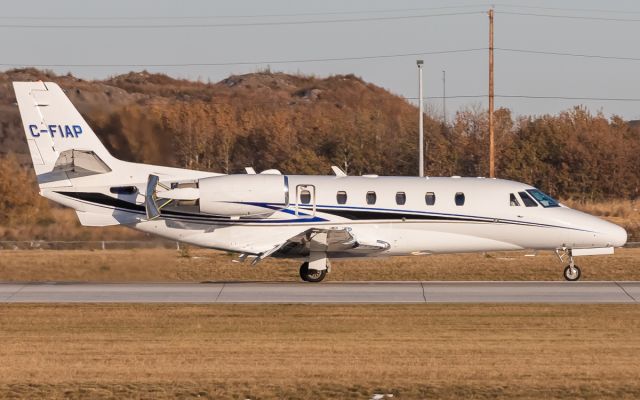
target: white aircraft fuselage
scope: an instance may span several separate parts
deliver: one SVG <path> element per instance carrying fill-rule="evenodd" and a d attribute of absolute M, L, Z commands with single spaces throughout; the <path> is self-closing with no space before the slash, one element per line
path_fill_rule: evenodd
<path fill-rule="evenodd" d="M 304 280 L 317 281 L 324 277 L 331 258 L 374 257 L 444 253 L 520 250 L 554 250 L 569 256 L 570 262 L 565 271 L 565 279 L 578 280 L 581 271 L 573 262 L 573 255 L 608 254 L 625 243 L 628 235 L 622 227 L 562 205 L 530 185 L 501 179 L 446 177 L 345 176 L 337 168 L 334 176 L 283 175 L 273 169 L 260 174 L 229 175 L 125 162 L 112 157 L 56 84 L 38 82 L 18 83 L 14 86 L 42 196 L 75 209 L 82 224 L 90 226 L 123 225 L 170 239 L 204 247 L 236 252 L 257 262 L 268 256 L 305 259 L 300 271 Z"/>

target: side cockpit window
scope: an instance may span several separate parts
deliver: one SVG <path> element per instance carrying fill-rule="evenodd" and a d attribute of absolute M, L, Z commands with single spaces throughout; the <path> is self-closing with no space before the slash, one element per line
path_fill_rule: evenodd
<path fill-rule="evenodd" d="M 510 206 L 520 206 L 520 205 L 515 195 L 516 194 L 511 193 L 510 196 Z"/>
<path fill-rule="evenodd" d="M 527 207 L 537 207 L 537 203 L 525 192 L 524 191 L 518 193 L 523 202 L 523 204 Z"/>

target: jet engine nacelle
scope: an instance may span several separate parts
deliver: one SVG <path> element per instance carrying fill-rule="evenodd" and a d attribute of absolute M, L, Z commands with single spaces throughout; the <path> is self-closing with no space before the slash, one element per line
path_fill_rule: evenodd
<path fill-rule="evenodd" d="M 200 179 L 198 185 L 200 194 L 199 205 L 201 213 L 234 217 L 262 215 L 260 216 L 268 216 L 288 206 L 289 199 L 288 182 L 286 177 L 281 175 L 225 175 Z"/>

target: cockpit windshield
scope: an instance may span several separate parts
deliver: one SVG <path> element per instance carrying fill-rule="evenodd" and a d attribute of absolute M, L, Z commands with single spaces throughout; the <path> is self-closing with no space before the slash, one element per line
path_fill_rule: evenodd
<path fill-rule="evenodd" d="M 550 207 L 560 207 L 559 203 L 553 198 L 537 189 L 530 189 L 526 191 L 539 203 L 545 208 Z"/>

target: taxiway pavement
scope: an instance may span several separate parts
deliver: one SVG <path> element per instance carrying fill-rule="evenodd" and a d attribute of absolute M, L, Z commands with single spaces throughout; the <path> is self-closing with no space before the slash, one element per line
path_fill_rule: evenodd
<path fill-rule="evenodd" d="M 318 284 L 287 282 L 216 282 L 194 283 L 70 283 L 58 282 L 36 283 L 0 283 L 0 303 L 334 303 L 339 304 L 362 303 L 595 303 L 640 303 L 640 282 L 635 281 L 569 282 L 430 282 L 327 282 Z"/>

